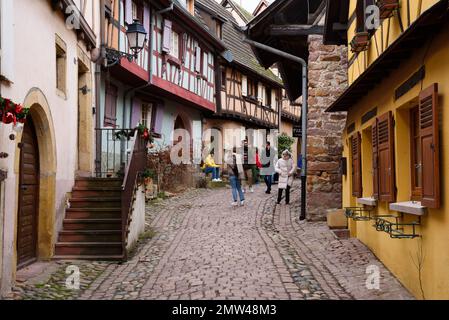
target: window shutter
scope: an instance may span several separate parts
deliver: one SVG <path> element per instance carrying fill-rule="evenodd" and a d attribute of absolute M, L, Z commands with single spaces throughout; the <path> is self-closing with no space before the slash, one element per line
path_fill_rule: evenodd
<path fill-rule="evenodd" d="M 261 84 L 259 82 L 258 86 L 258 90 L 257 97 L 259 101 L 259 102 L 263 102 L 263 88 Z"/>
<path fill-rule="evenodd" d="M 243 96 L 247 96 L 248 94 L 248 81 L 247 76 L 244 76 L 243 74 L 242 79 L 242 94 Z"/>
<path fill-rule="evenodd" d="M 277 106 L 277 103 L 276 90 L 273 89 L 271 92 L 271 106 L 274 110 Z"/>
<path fill-rule="evenodd" d="M 166 53 L 170 53 L 171 52 L 172 32 L 172 21 L 166 19 L 165 21 L 164 19 L 163 36 L 163 40 L 162 51 Z"/>
<path fill-rule="evenodd" d="M 195 67 L 195 71 L 199 73 L 201 72 L 201 48 L 202 47 L 198 46 L 196 48 L 195 58 L 196 56 Z"/>
<path fill-rule="evenodd" d="M 131 0 L 125 0 L 125 22 L 129 25 L 133 23 L 133 18 L 132 7 L 133 1 Z"/>
<path fill-rule="evenodd" d="M 110 84 L 108 84 L 106 88 L 105 103 L 105 111 L 104 126 L 113 126 L 113 128 L 116 124 L 116 118 L 117 96 L 117 87 L 114 86 Z"/>
<path fill-rule="evenodd" d="M 362 197 L 363 193 L 362 186 L 361 160 L 361 137 L 360 133 L 358 133 L 352 137 L 352 180 L 353 192 L 353 196 L 358 198 Z"/>
<path fill-rule="evenodd" d="M 379 163 L 378 142 L 378 136 L 377 127 L 378 129 L 377 119 L 376 119 L 373 125 L 372 130 L 372 149 L 373 157 L 372 161 L 373 165 L 373 198 L 377 200 L 379 200 L 379 168 L 378 161 Z"/>
<path fill-rule="evenodd" d="M 394 202 L 396 194 L 395 185 L 395 169 L 394 146 L 394 121 L 392 112 L 390 111 L 377 119 L 378 158 L 379 188 L 379 201 Z"/>
<path fill-rule="evenodd" d="M 422 192 L 422 205 L 431 208 L 439 208 L 441 203 L 440 194 L 440 179 L 439 156 L 439 125 L 438 102 L 438 84 L 435 83 L 431 86 L 420 93 L 419 100 L 419 108 L 420 136 L 422 148 L 422 179 L 423 183 Z"/>

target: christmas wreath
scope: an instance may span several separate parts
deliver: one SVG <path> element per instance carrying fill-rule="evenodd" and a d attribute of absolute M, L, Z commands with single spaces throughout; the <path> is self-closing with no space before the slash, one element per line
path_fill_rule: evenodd
<path fill-rule="evenodd" d="M 15 125 L 18 123 L 22 123 L 22 124 L 26 122 L 27 115 L 29 114 L 29 108 L 25 108 L 21 105 L 13 102 L 9 99 L 6 99 L 0 96 L 0 121 L 5 124 L 9 124 L 13 123 Z"/>

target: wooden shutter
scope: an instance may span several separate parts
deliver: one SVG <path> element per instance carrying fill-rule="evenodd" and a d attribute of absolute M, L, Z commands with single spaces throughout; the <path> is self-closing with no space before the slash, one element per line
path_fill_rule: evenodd
<path fill-rule="evenodd" d="M 394 121 L 392 112 L 390 111 L 377 119 L 378 159 L 379 189 L 379 201 L 394 202 L 396 194 L 395 185 L 395 169 L 394 146 Z"/>
<path fill-rule="evenodd" d="M 441 200 L 440 197 L 440 179 L 439 156 L 439 125 L 438 102 L 438 84 L 433 84 L 433 85 L 421 92 L 419 98 L 419 112 L 420 132 L 422 159 L 422 179 L 423 183 L 422 190 L 422 205 L 431 208 L 439 208 Z"/>
<path fill-rule="evenodd" d="M 163 37 L 162 51 L 166 53 L 170 53 L 171 52 L 172 32 L 172 21 L 166 19 L 164 20 L 163 33 Z"/>
<path fill-rule="evenodd" d="M 276 90 L 274 89 L 272 90 L 271 91 L 271 107 L 274 109 L 276 109 L 277 105 L 277 97 Z"/>
<path fill-rule="evenodd" d="M 116 123 L 116 117 L 117 99 L 118 95 L 117 92 L 118 90 L 116 86 L 109 84 L 108 83 L 106 87 L 105 104 L 105 109 L 104 126 L 111 126 L 115 127 Z"/>
<path fill-rule="evenodd" d="M 248 94 L 248 81 L 247 76 L 243 75 L 242 78 L 242 96 L 247 96 Z"/>
<path fill-rule="evenodd" d="M 372 127 L 372 149 L 373 157 L 372 161 L 373 165 L 373 198 L 377 200 L 379 200 L 379 168 L 378 161 L 379 163 L 378 142 L 378 128 L 377 119 L 376 119 Z"/>
<path fill-rule="evenodd" d="M 351 141 L 352 149 L 351 147 L 352 157 L 352 178 L 353 196 L 358 198 L 362 197 L 363 193 L 362 184 L 361 159 L 361 136 L 359 132 L 352 137 Z"/>
<path fill-rule="evenodd" d="M 201 73 L 201 47 L 199 46 L 196 47 L 195 60 L 195 71 L 199 73 Z"/>

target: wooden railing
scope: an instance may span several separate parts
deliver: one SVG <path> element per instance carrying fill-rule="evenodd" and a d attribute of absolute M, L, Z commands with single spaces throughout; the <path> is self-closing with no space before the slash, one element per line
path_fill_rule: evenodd
<path fill-rule="evenodd" d="M 126 165 L 124 178 L 122 186 L 122 235 L 123 255 L 123 259 L 127 260 L 127 241 L 130 223 L 131 223 L 131 216 L 135 202 L 137 193 L 139 186 L 139 182 L 143 180 L 142 176 L 147 164 L 147 143 L 141 136 L 137 129 L 135 132 L 134 140 L 131 147 L 132 152 L 130 156 L 130 159 Z"/>

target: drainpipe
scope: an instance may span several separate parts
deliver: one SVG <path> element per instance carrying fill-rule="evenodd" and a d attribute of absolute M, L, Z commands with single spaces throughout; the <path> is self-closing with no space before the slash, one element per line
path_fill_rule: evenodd
<path fill-rule="evenodd" d="M 294 62 L 298 63 L 302 65 L 302 94 L 303 98 L 302 109 L 302 144 L 301 148 L 302 164 L 303 167 L 301 171 L 301 213 L 300 220 L 305 220 L 306 216 L 306 194 L 307 172 L 307 126 L 308 104 L 308 66 L 306 61 L 300 57 L 295 56 L 288 53 L 260 43 L 244 38 L 243 41 L 258 49 L 269 52 L 278 56 Z"/>
<path fill-rule="evenodd" d="M 102 77 L 101 64 L 96 63 L 95 77 L 96 99 L 96 110 L 95 114 L 96 118 L 96 128 L 99 129 L 101 128 L 101 91 Z M 105 14 L 105 0 L 100 0 L 100 57 L 99 61 L 103 61 L 106 57 L 105 50 L 105 38 L 104 40 L 105 32 L 105 25 L 106 21 Z M 101 159 L 102 139 L 102 135 L 100 130 L 96 130 L 96 151 L 95 170 L 97 174 L 101 171 Z"/>

